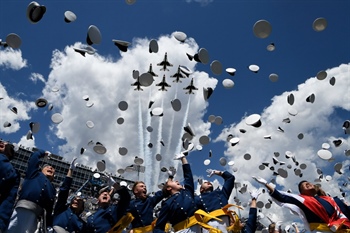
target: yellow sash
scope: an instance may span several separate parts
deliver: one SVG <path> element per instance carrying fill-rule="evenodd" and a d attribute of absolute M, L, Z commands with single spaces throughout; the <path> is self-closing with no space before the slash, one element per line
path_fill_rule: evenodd
<path fill-rule="evenodd" d="M 221 233 L 221 231 L 203 222 L 203 219 L 204 217 L 210 219 L 215 219 L 219 221 L 223 221 L 222 220 L 216 217 L 209 214 L 202 210 L 197 210 L 194 214 L 194 215 L 179 223 L 178 223 L 173 227 L 175 231 L 177 231 L 189 228 L 197 224 L 206 229 L 210 231 L 210 233 Z"/>
<path fill-rule="evenodd" d="M 315 230 L 320 231 L 331 231 L 331 230 L 327 224 L 325 223 L 310 223 L 309 226 L 311 231 Z M 350 231 L 350 229 L 342 229 L 341 225 L 340 225 L 337 230 L 336 233 L 349 233 Z"/>
<path fill-rule="evenodd" d="M 227 215 L 234 224 L 228 227 L 227 228 L 228 231 L 238 232 L 241 230 L 239 222 L 239 218 L 235 211 L 229 210 L 229 208 L 234 207 L 236 207 L 243 210 L 243 208 L 237 205 L 231 204 L 226 204 L 222 209 L 218 209 L 211 212 L 209 214 L 212 218 L 212 216 L 217 217 L 225 215 Z M 205 217 L 204 219 L 203 217 L 203 222 L 206 223 L 211 219 L 207 217 Z"/>
<path fill-rule="evenodd" d="M 132 222 L 134 218 L 131 213 L 127 213 L 107 232 L 110 233 L 120 233 Z"/>

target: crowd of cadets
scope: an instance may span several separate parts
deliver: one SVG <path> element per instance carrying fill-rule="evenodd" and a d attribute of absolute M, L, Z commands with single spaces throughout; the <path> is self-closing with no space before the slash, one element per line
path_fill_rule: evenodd
<path fill-rule="evenodd" d="M 80 196 L 75 196 L 68 202 L 73 172 L 76 166 L 76 158 L 71 163 L 68 172 L 61 186 L 56 201 L 56 189 L 52 183 L 56 169 L 47 164 L 39 168 L 40 159 L 49 155 L 46 151 L 40 150 L 33 152 L 29 160 L 24 180 L 19 191 L 20 175 L 13 167 L 10 162 L 15 154 L 13 145 L 0 141 L 0 232 L 22 233 L 53 232 L 61 233 L 74 232 L 88 233 L 92 232 L 103 233 L 122 232 L 126 229 L 132 233 L 165 232 L 198 233 L 255 232 L 257 225 L 257 213 L 256 202 L 260 194 L 260 189 L 250 193 L 251 201 L 248 220 L 243 223 L 231 207 L 240 208 L 242 207 L 227 203 L 235 184 L 235 178 L 231 173 L 208 169 L 208 176 L 217 175 L 224 179 L 223 187 L 214 190 L 212 183 L 208 181 L 201 182 L 200 195 L 195 195 L 193 175 L 184 153 L 175 158 L 181 160 L 184 178 L 184 185 L 174 180 L 175 170 L 170 171 L 169 176 L 162 189 L 151 196 L 147 195 L 146 185 L 141 181 L 135 182 L 131 190 L 136 198 L 132 199 L 127 188 L 114 182 L 108 187 L 101 189 L 98 196 L 98 209 L 84 221 L 81 217 L 84 207 L 84 201 Z M 350 224 L 349 219 L 349 207 L 340 200 L 323 194 L 320 189 L 306 181 L 300 183 L 299 188 L 301 195 L 290 195 L 276 190 L 260 177 L 252 177 L 258 182 L 266 186 L 271 196 L 297 212 L 311 231 L 324 232 L 349 232 Z M 154 209 L 162 200 L 161 207 L 155 220 L 154 216 Z M 281 231 L 275 225 L 269 227 L 269 232 Z M 117 202 L 112 202 L 112 196 L 118 192 L 119 198 Z"/>

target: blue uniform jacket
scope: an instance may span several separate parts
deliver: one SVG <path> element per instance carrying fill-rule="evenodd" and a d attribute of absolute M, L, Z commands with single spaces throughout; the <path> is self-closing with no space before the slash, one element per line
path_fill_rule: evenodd
<path fill-rule="evenodd" d="M 45 150 L 39 150 L 34 152 L 33 152 L 28 162 L 28 166 L 26 171 L 26 175 L 20 193 L 19 200 L 23 200 L 23 199 L 31 201 L 37 204 L 41 207 L 45 209 L 47 214 L 46 221 L 47 226 L 52 226 L 52 215 L 54 202 L 56 194 L 56 190 L 54 186 L 47 177 L 43 174 L 39 168 L 40 158 L 45 156 Z"/>
<path fill-rule="evenodd" d="M 131 199 L 130 195 L 126 187 L 122 187 L 122 188 L 117 191 L 117 192 L 120 196 L 120 201 L 119 199 L 118 204 L 113 204 L 109 206 L 106 208 L 100 208 L 92 215 L 88 217 L 87 222 L 87 230 L 86 232 L 90 233 L 94 232 L 99 233 L 105 233 L 109 231 L 126 213 L 126 210 L 130 203 L 130 199 Z"/>
<path fill-rule="evenodd" d="M 257 208 L 250 208 L 249 212 L 249 216 L 247 221 L 241 232 L 246 233 L 254 233 L 256 231 L 257 225 Z"/>
<path fill-rule="evenodd" d="M 275 189 L 270 195 L 278 201 L 284 203 L 288 203 L 293 204 L 299 207 L 304 213 L 306 218 L 309 223 L 324 223 L 322 219 L 319 217 L 312 211 L 308 208 L 301 202 L 297 199 L 292 196 L 285 195 L 279 192 Z M 330 217 L 331 215 L 331 211 L 333 214 L 334 209 L 328 202 L 321 200 L 320 202 L 325 208 Z M 317 196 L 314 197 L 317 198 Z M 320 199 L 319 197 L 318 200 Z"/>
<path fill-rule="evenodd" d="M 142 227 L 150 225 L 154 219 L 153 218 L 153 211 L 155 207 L 163 198 L 163 193 L 161 190 L 156 192 L 154 196 L 150 197 L 145 198 L 147 199 L 142 200 L 138 198 L 135 199 L 131 201 L 128 209 L 127 212 L 129 212 L 133 215 L 134 219 L 131 224 L 133 229 L 134 228 Z"/>
<path fill-rule="evenodd" d="M 164 232 L 166 223 L 170 222 L 173 226 L 182 221 L 194 215 L 194 212 L 197 210 L 195 205 L 194 198 L 194 184 L 192 172 L 189 164 L 183 164 L 184 184 L 185 189 L 184 189 L 177 193 L 171 196 L 166 200 L 162 203 L 162 207 L 153 232 Z"/>
<path fill-rule="evenodd" d="M 226 171 L 222 174 L 222 178 L 224 179 L 224 184 L 221 190 L 218 188 L 215 190 L 211 192 L 207 192 L 203 193 L 198 196 L 195 197 L 195 201 L 197 208 L 197 209 L 201 209 L 209 213 L 210 212 L 221 208 L 228 204 L 228 201 L 232 191 L 234 187 L 235 179 L 234 175 Z"/>
<path fill-rule="evenodd" d="M 4 232 L 7 228 L 9 223 L 10 218 L 12 214 L 16 197 L 17 197 L 17 193 L 20 181 L 20 176 L 16 170 L 14 169 L 7 156 L 3 154 L 0 154 L 0 231 Z"/>
<path fill-rule="evenodd" d="M 59 226 L 63 228 L 68 232 L 83 233 L 86 231 L 85 226 L 86 228 L 86 223 L 77 215 L 74 213 L 67 202 L 71 185 L 73 179 L 70 177 L 65 177 L 65 178 L 62 185 L 61 185 L 56 204 L 54 210 L 53 222 L 53 226 Z"/>
<path fill-rule="evenodd" d="M 343 202 L 342 200 L 337 197 L 332 198 L 334 199 L 334 200 L 337 204 L 344 215 L 349 219 L 350 219 L 350 207 Z"/>

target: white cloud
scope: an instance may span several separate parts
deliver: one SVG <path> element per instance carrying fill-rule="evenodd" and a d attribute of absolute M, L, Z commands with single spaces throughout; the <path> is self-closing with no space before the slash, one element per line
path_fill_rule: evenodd
<path fill-rule="evenodd" d="M 37 83 L 38 80 L 44 83 L 46 82 L 44 77 L 42 77 L 44 76 L 38 73 L 32 73 L 30 77 L 28 78 L 35 83 Z"/>
<path fill-rule="evenodd" d="M 249 187 L 260 187 L 250 176 L 254 175 L 263 177 L 268 180 L 275 178 L 277 184 L 277 188 L 285 191 L 289 189 L 298 194 L 297 185 L 301 180 L 308 180 L 312 182 L 319 177 L 316 167 L 323 171 L 324 177 L 321 183 L 323 189 L 333 196 L 341 196 L 340 187 L 349 193 L 349 187 L 342 187 L 348 176 L 348 171 L 341 176 L 332 169 L 335 163 L 340 162 L 348 169 L 349 162 L 343 151 L 350 148 L 350 138 L 343 132 L 342 125 L 350 110 L 349 79 L 349 72 L 350 64 L 343 64 L 338 67 L 327 70 L 327 79 L 319 80 L 314 77 L 310 78 L 298 86 L 297 90 L 292 90 L 273 97 L 271 105 L 260 113 L 262 126 L 258 128 L 246 125 L 244 117 L 238 124 L 233 124 L 228 128 L 224 129 L 216 141 L 226 141 L 227 136 L 231 134 L 240 138 L 240 143 L 234 146 L 228 145 L 225 155 L 235 161 L 235 165 L 238 169 L 236 179 L 249 183 Z M 295 220 L 289 212 L 273 205 L 273 208 L 269 210 L 263 209 L 263 213 L 274 214 L 273 218 L 286 222 Z M 330 150 L 333 156 L 331 161 L 322 160 L 316 153 L 322 148 L 322 143 L 327 143 L 331 145 Z M 279 167 L 288 171 L 288 177 L 285 179 L 279 176 L 274 176 L 270 169 L 260 170 L 259 166 L 264 162 L 269 163 L 269 167 L 273 166 L 277 173 Z M 303 177 L 296 176 L 293 169 L 300 169 L 293 161 L 285 156 L 286 151 L 292 152 L 299 164 L 307 164 L 306 170 L 301 169 Z M 280 156 L 275 158 L 286 163 L 285 165 L 274 164 L 272 158 L 275 152 L 279 152 Z M 295 102 L 291 107 L 287 102 L 287 96 L 292 93 L 295 98 Z M 333 145 L 332 141 L 339 138 L 343 139 L 343 144 L 337 148 Z M 315 103 L 310 103 L 305 100 L 311 93 L 315 93 Z M 294 117 L 288 113 L 292 107 L 299 113 Z M 329 82 L 330 77 L 336 77 L 336 82 L 333 87 Z M 269 196 L 265 193 L 260 199 L 266 203 Z M 248 161 L 242 157 L 247 153 L 253 157 Z M 287 117 L 292 121 L 288 124 L 281 121 Z M 302 132 L 305 137 L 301 140 L 296 136 Z M 326 181 L 325 175 L 333 176 L 331 181 Z M 276 130 L 279 126 L 283 129 L 284 133 Z M 246 133 L 240 133 L 239 129 L 246 129 Z M 263 139 L 267 135 L 271 135 L 271 139 Z M 345 119 L 341 112 L 346 111 Z M 243 199 L 248 200 L 247 194 Z M 291 169 L 286 168 L 289 163 Z"/>
<path fill-rule="evenodd" d="M 215 88 L 217 80 L 210 77 L 206 73 L 196 70 L 196 62 L 187 59 L 186 53 L 193 54 L 197 52 L 198 46 L 194 40 L 189 38 L 186 43 L 180 43 L 171 36 L 163 36 L 158 39 L 159 53 L 149 53 L 149 39 L 135 39 L 131 48 L 125 53 L 120 54 L 121 58 L 117 60 L 97 54 L 84 57 L 74 51 L 72 46 L 67 46 L 64 51 L 54 51 L 51 66 L 52 70 L 48 77 L 47 85 L 43 92 L 43 96 L 54 105 L 53 113 L 60 112 L 64 118 L 63 122 L 51 129 L 61 139 L 67 140 L 66 144 L 60 147 L 60 154 L 65 156 L 69 160 L 79 153 L 81 147 L 88 149 L 79 159 L 82 164 L 90 164 L 94 169 L 97 161 L 102 159 L 106 161 L 108 172 L 116 173 L 117 169 L 123 168 L 132 164 L 135 156 L 142 157 L 147 168 L 145 174 L 141 174 L 140 179 L 144 179 L 150 190 L 156 190 L 156 186 L 165 180 L 166 175 L 160 172 L 161 167 L 177 166 L 179 162 L 173 160 L 175 154 L 181 152 L 181 139 L 184 126 L 189 122 L 198 134 L 205 133 L 209 134 L 210 125 L 202 120 L 204 114 L 208 104 L 203 98 L 202 87 L 210 87 Z M 152 86 L 142 87 L 144 91 L 135 91 L 131 84 L 135 82 L 132 76 L 133 70 L 138 70 L 141 74 L 147 72 L 151 63 L 153 67 L 153 71 L 158 74 Z M 176 83 L 169 77 L 177 71 L 178 65 L 184 65 L 195 72 L 188 78 L 182 79 L 182 83 Z M 90 140 L 102 143 L 107 149 L 107 154 L 99 155 L 94 152 L 92 146 L 87 145 Z M 163 72 L 156 64 L 163 60 L 166 51 L 168 55 L 168 61 L 174 65 L 169 71 Z M 189 85 L 191 77 L 194 79 L 194 85 L 198 88 L 196 96 L 185 94 L 183 87 Z M 155 84 L 161 81 L 164 73 L 166 77 L 166 81 L 172 86 L 166 91 L 159 91 Z M 183 107 L 178 113 L 171 108 L 171 100 L 176 98 L 180 99 Z M 164 111 L 164 117 L 150 116 L 150 110 L 156 107 L 162 107 Z M 128 108 L 125 112 L 118 109 L 119 101 L 127 101 Z M 95 104 L 90 108 L 86 107 L 86 102 L 82 97 L 89 94 L 89 100 Z M 129 179 L 138 179 L 137 172 L 122 174 Z M 126 156 L 119 155 L 119 147 L 125 147 L 129 150 Z M 85 125 L 87 120 L 94 121 L 94 128 L 90 129 Z M 164 157 L 160 162 L 156 161 L 155 157 L 158 152 Z M 125 120 L 123 124 L 119 125 L 116 120 L 122 116 Z M 154 130 L 151 134 L 146 130 L 147 126 L 152 126 Z M 51 92 L 52 87 L 59 87 L 60 92 Z M 152 108 L 148 109 L 149 101 L 154 101 Z M 147 147 L 148 143 L 153 143 L 153 148 Z M 160 140 L 164 140 L 165 146 L 161 145 Z M 74 47 L 82 46 L 78 42 Z"/>
<path fill-rule="evenodd" d="M 27 60 L 22 58 L 22 54 L 21 50 L 14 50 L 11 48 L 7 48 L 4 50 L 0 50 L 0 68 L 1 66 L 4 67 L 6 69 L 10 69 L 19 70 L 27 66 Z"/>
<path fill-rule="evenodd" d="M 0 82 L 0 97 L 4 99 L 0 99 L 0 132 L 3 133 L 7 134 L 17 132 L 20 128 L 20 122 L 23 121 L 30 119 L 28 112 L 35 106 L 34 103 L 29 102 L 20 100 L 9 95 L 9 94 L 3 85 Z M 3 127 L 3 126 L 5 122 L 7 122 L 11 123 L 11 127 Z M 9 109 L 13 108 L 13 107 L 17 108 L 17 114 L 16 114 Z"/>

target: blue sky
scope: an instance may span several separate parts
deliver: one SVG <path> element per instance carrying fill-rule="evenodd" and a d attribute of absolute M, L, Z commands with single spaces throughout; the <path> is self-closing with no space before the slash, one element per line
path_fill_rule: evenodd
<path fill-rule="evenodd" d="M 332 195 L 341 195 L 340 188 L 349 196 L 349 188 L 343 185 L 349 178 L 349 161 L 343 151 L 350 149 L 349 137 L 342 129 L 343 121 L 349 120 L 350 60 L 350 29 L 349 1 L 168 1 L 137 1 L 131 6 L 122 1 L 39 1 L 48 8 L 42 19 L 36 24 L 30 23 L 26 16 L 26 9 L 30 1 L 0 0 L 0 21 L 0 40 L 5 41 L 8 34 L 17 33 L 23 41 L 19 49 L 0 48 L 0 104 L 1 137 L 26 146 L 35 146 L 63 156 L 69 161 L 75 156 L 79 156 L 79 161 L 94 168 L 97 161 L 105 159 L 108 172 L 115 172 L 133 163 L 135 156 L 143 158 L 146 172 L 139 177 L 146 181 L 150 191 L 155 191 L 158 184 L 164 181 L 166 174 L 159 172 L 161 167 L 178 166 L 173 157 L 182 150 L 181 141 L 184 128 L 189 122 L 196 136 L 191 140 L 197 149 L 201 135 L 208 136 L 210 141 L 201 151 L 193 150 L 188 157 L 193 169 L 195 177 L 207 179 L 205 169 L 212 168 L 234 172 L 237 181 L 248 185 L 248 189 L 254 189 L 260 186 L 250 178 L 254 174 L 269 179 L 276 178 L 277 187 L 283 190 L 297 191 L 296 184 L 302 179 L 314 180 L 319 177 L 315 168 L 320 168 L 325 175 L 330 175 L 333 179 L 328 181 L 324 178 L 319 183 Z M 81 56 L 72 49 L 86 47 L 86 35 L 90 25 L 95 25 L 100 30 L 102 37 L 101 43 L 92 45 L 97 51 L 94 55 Z M 133 90 L 133 69 L 145 74 L 151 62 L 154 70 L 158 75 L 152 85 L 139 92 Z M 273 163 L 274 151 L 281 154 L 276 158 L 287 163 L 278 167 L 288 171 L 288 178 L 274 177 L 270 169 L 260 170 L 261 162 Z M 255 37 L 252 26 L 260 19 L 268 20 L 272 27 L 272 33 L 265 39 Z M 194 72 L 181 83 L 174 83 L 169 76 L 176 72 L 178 65 L 185 65 Z M 277 216 L 275 210 L 262 208 L 262 213 L 286 222 L 298 220 L 286 211 L 274 206 L 281 214 Z M 188 60 L 186 53 L 196 54 L 201 47 L 208 51 L 210 60 L 207 65 Z M 294 174 L 294 169 L 300 168 L 284 155 L 286 151 L 291 151 L 299 163 L 307 165 L 302 178 Z M 329 161 L 322 160 L 317 154 L 323 143 L 329 143 L 333 159 Z M 245 118 L 252 114 L 261 114 L 262 127 L 256 128 L 245 124 Z M 91 140 L 102 143 L 107 149 L 107 154 L 99 155 L 87 144 Z M 320 16 L 327 20 L 327 28 L 319 33 L 312 29 L 312 24 Z M 40 122 L 40 131 L 34 134 L 34 140 L 26 140 L 30 122 Z M 34 101 L 41 96 L 54 106 L 52 110 L 36 108 Z M 163 58 L 166 51 L 173 66 L 166 73 L 157 65 Z M 210 63 L 215 60 L 221 61 L 223 73 L 215 76 L 210 69 Z M 159 83 L 164 74 L 171 87 L 165 92 L 158 91 L 154 84 Z M 191 77 L 199 91 L 189 97 L 182 88 L 189 84 Z M 127 52 L 122 52 L 113 44 L 112 39 L 131 42 Z M 68 24 L 63 21 L 65 10 L 76 13 L 77 20 Z M 159 49 L 158 53 L 148 53 L 150 39 L 158 40 Z M 150 117 L 149 111 L 156 107 L 163 107 L 164 117 Z M 172 36 L 176 30 L 188 34 L 185 43 L 181 43 Z M 203 87 L 212 87 L 214 92 L 207 102 L 203 99 Z M 175 97 L 181 101 L 182 107 L 178 113 L 173 110 L 170 103 Z M 209 115 L 221 116 L 224 122 L 219 125 L 208 122 Z M 55 113 L 61 113 L 64 119 L 61 124 L 54 124 L 50 117 Z M 225 140 L 230 133 L 241 140 L 233 147 Z M 234 81 L 233 89 L 226 89 L 221 82 L 228 78 Z M 341 176 L 332 169 L 336 163 L 342 163 L 344 172 Z M 236 163 L 232 166 L 221 166 L 219 161 L 221 157 Z M 126 101 L 129 106 L 125 112 L 117 108 L 120 101 Z M 237 194 L 243 205 L 249 200 L 249 194 Z M 88 95 L 95 106 L 87 108 L 83 95 Z M 324 70 L 328 75 L 324 80 L 315 79 L 317 73 Z M 247 67 L 253 63 L 260 67 L 258 73 L 251 72 Z M 231 66 L 237 70 L 235 76 L 230 76 L 225 70 Z M 279 77 L 278 82 L 271 82 L 268 76 L 275 72 Z M 305 102 L 306 97 L 313 93 L 316 97 L 314 103 Z M 336 148 L 331 141 L 341 138 L 344 144 Z M 292 93 L 296 99 L 293 105 L 288 104 L 287 96 Z M 137 179 L 136 173 L 123 173 L 124 178 Z M 128 154 L 123 156 L 118 153 L 120 147 L 128 148 Z M 276 48 L 272 53 L 265 48 L 272 42 Z M 294 117 L 287 112 L 292 108 L 299 112 Z M 93 121 L 95 126 L 91 129 L 86 126 L 86 121 Z M 17 116 L 8 109 L 14 106 L 18 108 Z M 336 83 L 333 87 L 328 82 L 334 75 Z M 155 157 L 158 153 L 162 155 L 162 161 L 156 161 Z M 116 122 L 119 117 L 123 117 L 124 123 L 120 125 Z M 12 123 L 11 127 L 3 128 L 5 121 Z M 246 152 L 252 156 L 250 160 L 243 159 Z M 87 149 L 83 155 L 79 154 L 81 146 Z M 212 162 L 207 166 L 202 163 L 207 158 Z M 290 118 L 291 123 L 282 123 L 284 118 Z M 299 133 L 305 134 L 302 140 L 296 138 Z M 214 181 L 216 185 L 223 184 L 220 178 Z M 148 109 L 149 100 L 154 101 L 153 107 Z M 150 125 L 154 130 L 150 133 L 145 128 Z M 269 196 L 265 195 L 261 199 L 265 204 Z M 53 87 L 59 88 L 59 92 L 52 92 Z M 165 146 L 160 145 L 159 140 L 164 140 Z M 279 126 L 285 133 L 276 131 Z M 242 128 L 246 130 L 245 134 L 239 132 Z M 272 139 L 263 139 L 270 134 Z M 181 178 L 181 167 L 177 177 Z M 153 148 L 147 146 L 151 141 Z M 210 150 L 213 157 L 208 158 Z"/>

